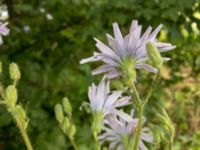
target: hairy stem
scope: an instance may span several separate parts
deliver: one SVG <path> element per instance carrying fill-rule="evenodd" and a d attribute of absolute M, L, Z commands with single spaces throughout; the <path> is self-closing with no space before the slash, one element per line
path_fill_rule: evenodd
<path fill-rule="evenodd" d="M 95 132 L 93 132 L 93 136 L 95 141 L 95 150 L 101 150 L 101 147 L 98 139 L 97 138 L 97 133 Z"/>
<path fill-rule="evenodd" d="M 132 93 L 134 98 L 135 96 L 136 100 L 136 104 L 134 101 L 135 100 L 132 100 L 133 106 L 133 107 L 137 109 L 136 105 L 137 107 L 139 105 L 141 101 L 140 97 L 138 93 L 135 85 L 134 82 L 132 82 L 128 85 L 131 90 L 131 95 Z"/>
<path fill-rule="evenodd" d="M 77 146 L 74 140 L 75 139 L 69 138 L 72 145 L 74 149 L 74 150 L 78 150 Z"/>
<path fill-rule="evenodd" d="M 27 150 L 33 150 L 33 148 L 31 144 L 30 140 L 26 131 L 26 129 L 25 129 L 20 121 L 17 116 L 15 117 L 14 117 L 17 123 L 17 125 L 19 129 L 24 141 L 27 148 Z"/>
<path fill-rule="evenodd" d="M 169 146 L 169 150 L 173 150 L 173 139 L 170 139 Z"/>
<path fill-rule="evenodd" d="M 139 114 L 138 119 L 138 123 L 137 127 L 136 136 L 134 144 L 133 150 L 137 150 L 138 149 L 138 145 L 141 133 L 142 125 L 143 113 L 144 109 L 143 111 L 144 107 L 144 105 L 143 104 L 139 106 L 138 113 Z"/>
<path fill-rule="evenodd" d="M 160 75 L 160 71 L 158 71 L 156 78 L 152 83 L 149 91 L 146 98 L 142 101 L 141 100 L 141 99 L 134 83 L 130 84 L 130 88 L 132 89 L 135 96 L 138 104 L 139 104 L 138 107 L 139 107 L 138 110 L 138 122 L 136 134 L 136 138 L 135 138 L 133 150 L 137 150 L 140 137 L 142 126 L 143 115 L 144 111 L 144 107 L 145 105 L 148 101 L 152 94 L 152 93 L 157 85 L 157 84 L 159 80 Z"/>
<path fill-rule="evenodd" d="M 153 92 L 157 86 L 158 82 L 160 78 L 160 71 L 158 71 L 157 75 L 156 73 L 156 78 L 155 79 L 152 83 L 150 87 L 149 91 L 144 101 L 143 100 L 143 105 L 145 105 L 148 101 L 152 95 Z"/>

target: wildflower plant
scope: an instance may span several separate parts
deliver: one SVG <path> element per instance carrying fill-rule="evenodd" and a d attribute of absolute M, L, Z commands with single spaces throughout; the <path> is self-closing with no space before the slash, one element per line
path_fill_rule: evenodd
<path fill-rule="evenodd" d="M 122 37 L 122 34 L 117 23 L 113 23 L 114 37 L 109 34 L 106 34 L 108 41 L 108 46 L 96 38 L 93 39 L 96 41 L 96 46 L 100 52 L 94 52 L 93 56 L 80 61 L 81 64 L 91 62 L 102 61 L 103 65 L 92 71 L 92 75 L 104 74 L 98 86 L 93 83 L 88 90 L 89 106 L 91 110 L 93 120 L 91 124 L 91 132 L 94 138 L 95 144 L 95 150 L 107 149 L 112 150 L 148 150 L 146 143 L 154 143 L 153 135 L 150 128 L 146 127 L 148 120 L 144 115 L 145 107 L 157 85 L 160 78 L 160 71 L 164 62 L 170 60 L 170 58 L 162 57 L 161 53 L 171 50 L 176 47 L 169 43 L 159 42 L 156 37 L 163 25 L 159 25 L 153 32 L 150 26 L 142 35 L 142 26 L 138 24 L 138 21 L 133 20 L 128 34 Z M 17 86 L 18 82 L 21 77 L 21 73 L 17 64 L 12 62 L 9 67 L 9 75 L 13 82 L 6 89 L 2 94 L 2 99 L 0 100 L 0 104 L 5 105 L 9 113 L 11 114 L 17 125 L 28 150 L 33 150 L 30 140 L 27 133 L 27 129 L 29 121 L 25 109 L 18 102 L 18 97 Z M 73 110 L 69 99 L 65 97 L 62 101 L 62 104 L 56 104 L 54 109 L 55 113 L 55 117 L 64 134 L 68 137 L 74 149 L 78 150 L 78 148 L 75 141 L 76 127 L 73 121 Z M 137 69 L 143 69 L 156 74 L 156 78 L 152 82 L 150 88 L 145 97 L 141 97 L 137 87 Z M 171 150 L 173 145 L 173 139 L 175 135 L 175 128 L 170 118 L 165 110 L 161 107 L 161 112 L 158 117 L 168 133 L 169 137 L 169 149 Z M 7 24 L 0 23 L 0 44 L 3 44 L 2 37 L 8 35 L 9 30 L 6 26 Z M 118 81 L 126 88 L 121 89 L 110 90 L 110 83 L 114 77 Z M 126 113 L 125 106 L 132 110 L 130 114 Z M 0 63 L 0 72 L 2 71 L 2 67 Z"/>
<path fill-rule="evenodd" d="M 129 33 L 123 37 L 121 32 L 117 23 L 113 23 L 114 38 L 110 34 L 106 34 L 108 41 L 108 46 L 96 38 L 93 39 L 96 41 L 96 46 L 100 52 L 94 52 L 93 56 L 88 58 L 82 59 L 80 62 L 81 64 L 89 62 L 93 62 L 102 61 L 104 64 L 92 71 L 93 75 L 101 74 L 105 74 L 106 79 L 112 81 L 111 79 L 115 78 L 122 82 L 128 91 L 121 91 L 127 94 L 126 96 L 130 98 L 134 110 L 137 111 L 137 117 L 133 119 L 133 115 L 129 115 L 124 112 L 118 113 L 119 111 L 115 106 L 115 111 L 112 111 L 107 115 L 100 117 L 103 125 L 97 128 L 101 127 L 98 133 L 99 139 L 103 144 L 105 140 L 106 141 L 110 142 L 109 149 L 132 150 L 146 150 L 147 148 L 143 142 L 144 141 L 149 142 L 153 142 L 153 138 L 148 128 L 144 127 L 143 129 L 144 121 L 144 112 L 145 106 L 154 91 L 160 77 L 160 70 L 164 62 L 170 60 L 170 58 L 161 57 L 161 53 L 171 50 L 176 47 L 169 43 L 160 42 L 155 38 L 161 29 L 163 25 L 159 25 L 152 33 L 152 27 L 148 27 L 148 29 L 142 35 L 142 26 L 137 23 L 139 22 L 133 19 L 130 29 Z M 137 69 L 144 69 L 157 75 L 151 86 L 145 98 L 141 98 L 139 91 L 137 89 Z M 93 89 L 95 89 L 92 96 L 91 89 L 89 87 L 89 94 L 90 104 L 92 108 L 105 108 L 101 106 L 106 106 L 106 103 L 110 103 L 115 100 L 115 103 L 122 102 L 122 100 L 108 99 L 105 103 L 105 98 L 102 97 L 101 100 L 93 95 L 101 93 L 101 96 L 104 96 L 105 89 L 101 88 L 96 93 L 97 87 L 93 85 Z M 172 123 L 165 112 L 162 117 L 167 127 L 171 133 L 170 144 L 171 146 L 173 142 L 174 130 Z M 92 114 L 95 121 L 100 116 L 97 114 Z M 125 98 L 123 103 L 126 103 Z M 98 105 L 94 105 L 94 99 L 95 103 Z"/>
<path fill-rule="evenodd" d="M 68 98 L 66 97 L 64 97 L 62 102 L 62 106 L 61 104 L 56 104 L 54 109 L 55 111 L 56 120 L 58 121 L 59 125 L 63 132 L 69 139 L 75 150 L 78 150 L 74 140 L 74 137 L 76 133 L 76 126 L 73 124 L 72 119 L 72 107 L 70 102 Z"/>
<path fill-rule="evenodd" d="M 28 150 L 33 150 L 30 139 L 29 138 L 27 133 L 27 129 L 29 121 L 25 110 L 22 105 L 17 103 L 18 99 L 18 94 L 17 87 L 16 87 L 18 82 L 21 77 L 21 74 L 18 65 L 15 63 L 11 63 L 9 66 L 9 73 L 11 80 L 12 78 L 13 83 L 7 86 L 6 90 L 2 93 L 2 98 L 0 102 L 1 104 L 6 106 L 7 110 L 12 116 L 16 124 L 19 129 L 26 146 Z"/>

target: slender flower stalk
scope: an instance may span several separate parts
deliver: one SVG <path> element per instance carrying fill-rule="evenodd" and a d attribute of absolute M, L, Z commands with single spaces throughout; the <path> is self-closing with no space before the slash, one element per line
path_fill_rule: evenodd
<path fill-rule="evenodd" d="M 25 127 L 24 129 L 23 125 L 18 117 L 16 117 L 18 116 L 14 117 L 17 123 L 17 125 L 19 129 L 24 141 L 27 148 L 27 150 L 33 150 L 33 148 L 27 133 Z"/>
<path fill-rule="evenodd" d="M 136 138 L 135 138 L 133 150 L 137 150 L 138 148 L 139 141 L 141 134 L 142 124 L 143 124 L 142 120 L 144 109 L 144 105 L 140 105 L 139 108 L 138 112 L 139 114 L 138 118 L 139 116 L 138 121 L 136 133 Z"/>

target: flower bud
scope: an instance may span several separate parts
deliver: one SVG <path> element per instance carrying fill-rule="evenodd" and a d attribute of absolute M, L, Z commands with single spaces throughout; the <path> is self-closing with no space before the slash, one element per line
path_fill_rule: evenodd
<path fill-rule="evenodd" d="M 9 70 L 10 78 L 13 80 L 19 80 L 21 76 L 21 75 L 18 65 L 15 63 L 11 63 L 9 66 Z"/>
<path fill-rule="evenodd" d="M 68 98 L 66 97 L 64 98 L 63 99 L 63 107 L 66 114 L 67 112 L 67 114 L 70 118 L 72 114 L 72 108 Z"/>
<path fill-rule="evenodd" d="M 16 87 L 14 85 L 10 85 L 6 88 L 5 97 L 7 102 L 10 107 L 14 107 L 16 103 L 18 98 L 17 91 Z"/>
<path fill-rule="evenodd" d="M 70 131 L 69 134 L 70 137 L 74 137 L 74 136 L 76 133 L 76 129 L 75 125 L 71 125 Z"/>
<path fill-rule="evenodd" d="M 25 110 L 23 108 L 21 105 L 17 105 L 16 108 L 16 113 L 18 116 L 18 117 L 24 128 L 25 130 L 27 128 L 28 124 L 28 123 Z"/>
<path fill-rule="evenodd" d="M 56 104 L 54 110 L 55 108 L 55 114 L 56 118 L 59 123 L 63 123 L 62 122 L 64 118 L 63 110 L 61 105 L 60 104 Z"/>
<path fill-rule="evenodd" d="M 155 45 L 152 44 L 154 43 L 149 42 L 146 44 L 147 54 L 148 56 L 150 61 L 151 61 L 154 67 L 159 68 L 160 68 L 163 63 L 163 60 L 160 54 L 160 53 Z"/>
<path fill-rule="evenodd" d="M 64 117 L 63 121 L 62 122 L 62 128 L 64 132 L 64 133 L 68 133 L 70 126 L 71 122 L 70 124 L 70 121 L 68 117 Z"/>

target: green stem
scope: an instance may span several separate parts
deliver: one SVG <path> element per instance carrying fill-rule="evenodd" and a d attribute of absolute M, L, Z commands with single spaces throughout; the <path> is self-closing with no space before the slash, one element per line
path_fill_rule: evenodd
<path fill-rule="evenodd" d="M 171 135 L 169 145 L 169 150 L 173 150 L 173 143 L 175 134 L 175 130 L 174 126 L 171 126 Z M 172 122 L 171 123 L 172 125 Z"/>
<path fill-rule="evenodd" d="M 138 113 L 139 114 L 138 119 L 138 123 L 137 127 L 136 136 L 134 144 L 133 150 L 137 150 L 138 149 L 138 145 L 140 137 L 142 126 L 143 115 L 144 111 L 144 107 L 145 105 L 148 101 L 152 94 L 152 93 L 154 90 L 159 80 L 160 75 L 160 71 L 158 71 L 156 78 L 153 82 L 151 86 L 147 96 L 144 101 L 141 101 L 140 97 L 137 91 L 136 87 L 134 83 L 130 84 L 130 87 L 133 91 L 135 95 L 137 101 L 139 105 L 137 106 L 139 106 Z"/>
<path fill-rule="evenodd" d="M 72 145 L 74 149 L 74 150 L 78 150 L 77 146 L 75 142 L 72 138 L 69 138 Z"/>
<path fill-rule="evenodd" d="M 136 98 L 138 107 L 140 107 L 136 110 L 138 110 L 138 115 L 139 113 L 138 119 L 138 123 L 137 127 L 136 136 L 134 143 L 133 150 L 137 150 L 138 145 L 140 137 L 142 125 L 143 114 L 143 110 L 144 106 L 145 105 L 141 104 L 141 100 L 138 92 L 134 83 L 132 83 L 129 85 L 132 90 L 132 91 L 134 94 Z M 134 101 L 133 104 L 134 106 Z"/>
<path fill-rule="evenodd" d="M 147 95 L 145 100 L 142 102 L 144 106 L 146 104 L 152 95 L 153 92 L 157 86 L 158 82 L 160 78 L 160 73 L 159 69 L 157 75 L 156 73 L 156 78 L 155 79 L 152 83 L 149 90 L 148 95 Z"/>
<path fill-rule="evenodd" d="M 136 105 L 139 105 L 141 101 L 140 97 L 138 93 L 135 85 L 134 82 L 131 82 L 128 86 L 130 87 L 131 91 L 131 93 L 134 95 L 132 96 L 136 98 Z M 137 107 L 135 107 L 135 103 L 133 99 L 132 101 L 133 105 L 133 107 L 137 109 Z"/>
<path fill-rule="evenodd" d="M 101 150 L 101 147 L 99 142 L 97 138 L 97 133 L 95 132 L 93 132 L 93 136 L 95 141 L 95 150 Z"/>
<path fill-rule="evenodd" d="M 142 127 L 143 113 L 144 109 L 143 111 L 144 107 L 144 106 L 142 103 L 139 107 L 138 113 L 139 113 L 138 123 L 137 127 L 136 136 L 134 144 L 133 150 L 137 150 L 138 149 L 138 145 L 140 137 Z"/>
<path fill-rule="evenodd" d="M 24 141 L 27 148 L 27 150 L 33 150 L 30 140 L 27 134 L 26 129 L 25 130 L 22 124 L 18 118 L 16 117 L 15 119 L 17 123 L 19 129 Z"/>
<path fill-rule="evenodd" d="M 170 139 L 169 146 L 169 150 L 173 150 L 173 141 L 174 140 Z"/>

